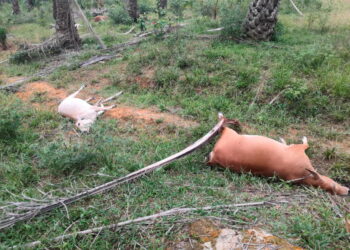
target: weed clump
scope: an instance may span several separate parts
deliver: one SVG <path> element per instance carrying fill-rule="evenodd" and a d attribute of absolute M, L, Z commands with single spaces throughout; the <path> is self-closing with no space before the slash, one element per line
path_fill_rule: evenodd
<path fill-rule="evenodd" d="M 81 170 L 85 168 L 93 163 L 96 156 L 87 146 L 83 145 L 68 145 L 60 143 L 55 142 L 46 147 L 39 153 L 39 157 L 41 161 L 40 166 L 43 168 L 47 168 L 52 174 L 57 175 L 63 174 L 68 175 Z"/>
<path fill-rule="evenodd" d="M 0 142 L 7 142 L 13 140 L 14 140 L 19 136 L 19 132 L 18 131 L 21 125 L 21 123 L 20 114 L 15 110 L 11 107 L 7 106 L 6 108 L 6 106 L 0 109 Z"/>
<path fill-rule="evenodd" d="M 7 43 L 6 45 L 7 37 L 7 32 L 5 28 L 1 27 L 0 28 L 0 43 L 3 49 L 6 50 L 7 48 Z"/>

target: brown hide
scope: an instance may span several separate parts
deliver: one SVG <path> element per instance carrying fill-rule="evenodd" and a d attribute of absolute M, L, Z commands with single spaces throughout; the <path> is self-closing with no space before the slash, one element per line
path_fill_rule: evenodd
<path fill-rule="evenodd" d="M 95 17 L 94 18 L 94 22 L 106 21 L 105 20 L 109 18 L 106 16 L 97 16 Z"/>
<path fill-rule="evenodd" d="M 307 144 L 286 145 L 266 137 L 254 135 L 240 135 L 230 128 L 223 128 L 221 136 L 210 155 L 208 164 L 213 165 L 219 165 L 237 172 L 250 172 L 254 174 L 270 177 L 275 175 L 285 180 L 293 180 L 306 177 L 301 183 L 318 187 L 330 192 L 342 195 L 348 194 L 349 189 L 338 184 L 331 179 L 325 176 L 318 175 L 313 168 L 309 159 L 305 152 L 308 147 Z M 310 176 L 310 171 L 313 172 L 313 176 Z"/>

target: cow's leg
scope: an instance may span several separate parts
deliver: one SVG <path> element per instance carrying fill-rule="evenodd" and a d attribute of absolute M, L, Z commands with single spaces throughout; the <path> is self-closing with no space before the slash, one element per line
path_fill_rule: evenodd
<path fill-rule="evenodd" d="M 70 98 L 74 98 L 78 95 L 80 91 L 86 87 L 87 86 L 83 84 L 77 91 L 67 97 Z"/>
<path fill-rule="evenodd" d="M 87 102 L 91 102 L 90 101 L 94 100 L 94 97 L 90 97 L 84 100 Z"/>
<path fill-rule="evenodd" d="M 106 111 L 111 109 L 115 107 L 117 105 L 112 105 L 104 107 L 102 103 L 102 106 L 100 107 L 95 107 L 94 105 L 94 107 L 96 111 L 98 116 L 101 115 Z"/>

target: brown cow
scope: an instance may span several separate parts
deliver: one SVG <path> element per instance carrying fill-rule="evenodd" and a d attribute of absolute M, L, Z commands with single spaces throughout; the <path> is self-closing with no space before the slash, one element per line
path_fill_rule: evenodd
<path fill-rule="evenodd" d="M 209 156 L 208 165 L 219 165 L 237 172 L 250 172 L 254 174 L 268 177 L 275 176 L 288 181 L 292 180 L 298 183 L 319 187 L 333 194 L 344 195 L 349 195 L 349 188 L 340 185 L 328 177 L 318 174 L 313 167 L 305 151 L 308 147 L 306 137 L 303 138 L 303 144 L 298 144 L 286 145 L 283 139 L 282 143 L 266 137 L 254 135 L 240 135 L 230 128 L 224 127 L 221 132 L 221 136 Z"/>
<path fill-rule="evenodd" d="M 94 19 L 94 22 L 98 22 L 107 20 L 108 18 L 108 16 L 98 16 L 94 17 L 93 21 Z"/>

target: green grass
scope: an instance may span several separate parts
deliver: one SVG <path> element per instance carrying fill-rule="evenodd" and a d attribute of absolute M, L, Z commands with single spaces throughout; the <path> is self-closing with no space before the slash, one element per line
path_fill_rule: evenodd
<path fill-rule="evenodd" d="M 71 92 L 83 83 L 87 83 L 89 93 L 107 96 L 121 90 L 125 91 L 117 103 L 144 108 L 155 108 L 165 113 L 172 109 L 176 115 L 196 121 L 201 125 L 194 128 L 185 128 L 158 118 L 152 125 L 141 121 L 101 118 L 94 125 L 90 133 L 78 135 L 73 132 L 73 123 L 57 114 L 55 110 L 35 109 L 31 104 L 45 105 L 48 99 L 44 91 L 37 93 L 25 104 L 12 94 L 0 94 L 0 202 L 19 201 L 21 193 L 39 199 L 44 195 L 37 188 L 56 197 L 65 197 L 125 175 L 179 151 L 205 134 L 216 122 L 217 112 L 222 111 L 226 117 L 238 119 L 243 123 L 243 132 L 265 135 L 273 138 L 284 137 L 288 143 L 298 143 L 303 135 L 308 136 L 311 147 L 307 152 L 316 169 L 342 183 L 349 184 L 350 158 L 347 147 L 349 138 L 350 107 L 350 72 L 348 39 L 350 31 L 345 25 L 334 26 L 329 20 L 324 30 L 318 22 L 307 25 L 308 20 L 297 16 L 284 4 L 280 17 L 283 31 L 276 41 L 260 43 L 238 43 L 221 39 L 211 41 L 196 39 L 195 35 L 220 25 L 220 20 L 198 17 L 197 8 L 186 7 L 185 16 L 190 24 L 167 38 L 153 37 L 136 47 L 125 50 L 119 58 L 78 70 L 76 65 L 99 53 L 97 44 L 92 38 L 85 38 L 81 54 L 68 57 L 68 66 L 59 67 L 45 79 L 55 87 Z M 254 224 L 307 249 L 348 249 L 348 238 L 342 218 L 338 218 L 327 195 L 320 190 L 293 185 L 270 178 L 262 178 L 246 174 L 238 174 L 206 166 L 203 161 L 214 145 L 214 141 L 198 151 L 162 169 L 131 183 L 125 184 L 108 193 L 92 197 L 68 206 L 68 213 L 62 208 L 0 232 L 0 249 L 37 240 L 45 241 L 41 248 L 134 248 L 162 249 L 181 235 L 186 238 L 186 233 L 182 230 L 186 223 L 177 220 L 215 216 Z M 59 235 L 148 215 L 176 207 L 195 207 L 275 199 L 285 193 L 288 204 L 279 206 L 250 208 L 236 212 L 223 210 L 195 213 L 158 220 L 153 224 L 132 225 L 114 232 L 108 231 L 53 243 L 48 240 Z M 48 5 L 44 17 L 25 23 L 12 21 L 6 27 L 14 36 L 13 41 L 39 42 L 51 33 L 41 24 L 50 22 Z M 5 83 L 8 76 L 31 76 L 47 65 L 44 59 L 21 65 L 0 64 L 1 83 Z M 114 25 L 108 22 L 92 24 L 109 47 L 133 37 L 119 35 L 132 27 L 128 25 Z M 316 14 L 315 21 L 329 12 L 322 9 L 312 12 L 313 7 L 307 6 L 301 10 Z M 151 82 L 148 87 L 142 86 L 139 81 Z M 0 21 L 9 15 L 1 11 Z M 268 104 L 276 95 L 280 97 L 272 104 Z M 348 203 L 347 197 L 337 204 Z M 9 10 L 9 6 L 4 4 L 3 10 Z M 302 195 L 300 199 L 294 195 Z"/>

